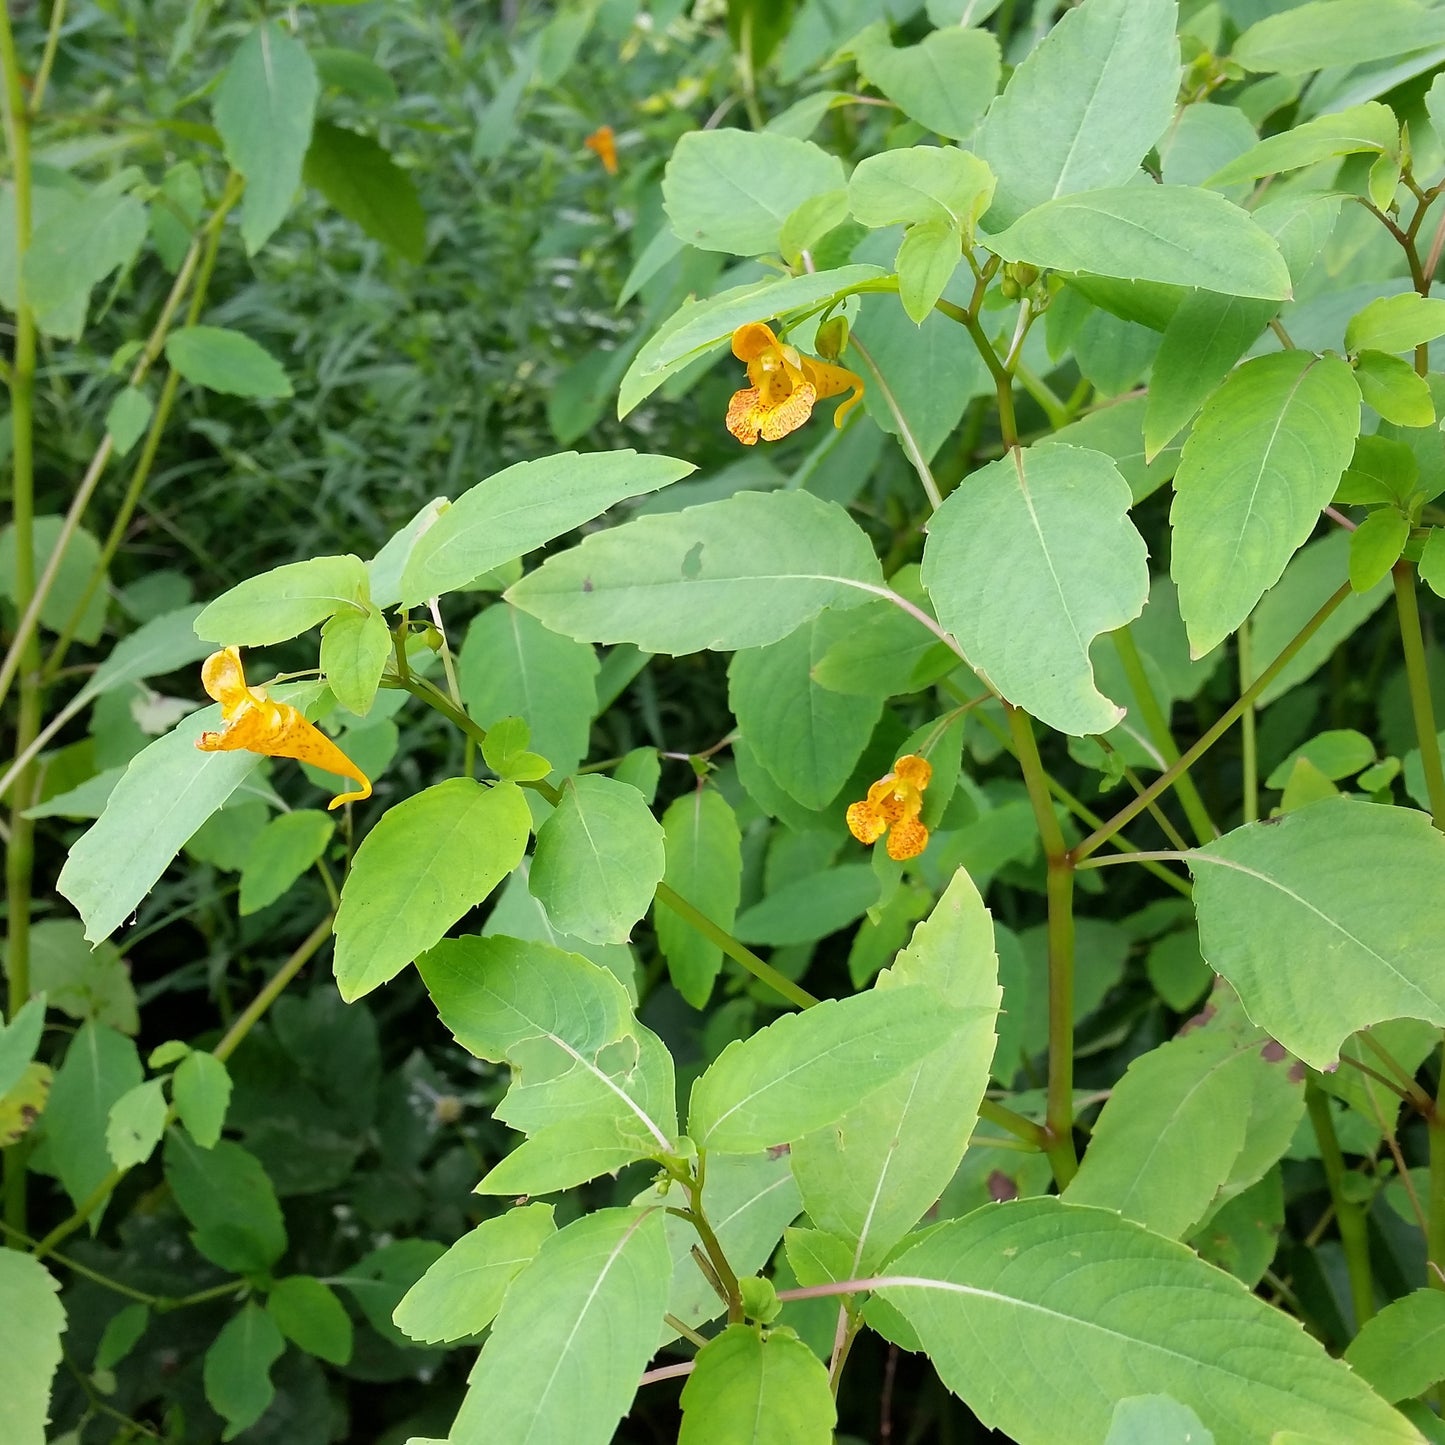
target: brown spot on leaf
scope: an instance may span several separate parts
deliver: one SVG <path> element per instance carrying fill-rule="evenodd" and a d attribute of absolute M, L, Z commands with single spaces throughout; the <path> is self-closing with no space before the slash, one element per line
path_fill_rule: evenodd
<path fill-rule="evenodd" d="M 582 590 L 584 594 L 590 593 L 595 589 L 591 577 L 584 577 L 582 584 Z"/>
<path fill-rule="evenodd" d="M 1279 1062 L 1288 1057 L 1287 1050 L 1275 1040 L 1269 1039 L 1260 1050 L 1261 1057 L 1268 1062 L 1274 1063 Z"/>
<path fill-rule="evenodd" d="M 1019 1191 L 1015 1181 L 1002 1171 L 995 1169 L 988 1175 L 987 1186 L 990 1198 L 994 1202 L 1008 1202 L 1019 1198 Z"/>
<path fill-rule="evenodd" d="M 1288 1072 L 1288 1080 L 1292 1083 L 1299 1083 L 1304 1080 L 1306 1073 L 1306 1068 L 1302 1061 L 1297 1060 L 1290 1068 Z"/>
<path fill-rule="evenodd" d="M 769 1146 L 767 1152 L 770 1159 L 776 1159 L 790 1155 L 790 1145 L 786 1143 L 777 1145 Z"/>
<path fill-rule="evenodd" d="M 1181 1037 L 1196 1028 L 1200 1028 L 1204 1026 L 1216 1015 L 1217 1009 L 1213 1003 L 1207 1003 L 1198 1013 L 1184 1023 L 1178 1031 Z"/>

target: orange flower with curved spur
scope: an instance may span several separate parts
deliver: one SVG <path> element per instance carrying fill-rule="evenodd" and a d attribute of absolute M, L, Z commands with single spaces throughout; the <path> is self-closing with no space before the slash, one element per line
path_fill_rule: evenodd
<path fill-rule="evenodd" d="M 583 142 L 584 146 L 599 157 L 608 175 L 617 175 L 618 165 L 614 130 L 609 124 L 603 124 L 585 138 Z"/>
<path fill-rule="evenodd" d="M 924 792 L 932 776 L 932 766 L 921 756 L 905 755 L 897 760 L 892 771 L 869 788 L 866 799 L 852 804 L 847 810 L 846 819 L 849 830 L 858 841 L 870 845 L 888 833 L 887 852 L 895 861 L 904 861 L 920 855 L 928 845 L 929 831 L 920 820 Z"/>
<path fill-rule="evenodd" d="M 836 410 L 833 425 L 840 428 L 847 413 L 862 397 L 864 380 L 849 369 L 805 355 L 780 340 L 766 323 L 747 323 L 733 331 L 732 353 L 747 365 L 749 386 L 733 394 L 725 420 L 728 431 L 745 445 L 754 445 L 758 440 L 777 441 L 807 422 L 817 401 L 852 389 L 852 395 Z"/>
<path fill-rule="evenodd" d="M 263 688 L 252 689 L 247 685 L 238 649 L 230 646 L 207 657 L 202 667 L 202 680 L 206 693 L 221 706 L 223 725 L 220 730 L 203 732 L 196 742 L 196 747 L 204 752 L 243 750 L 269 756 L 299 760 L 359 783 L 361 789 L 336 796 L 327 806 L 333 810 L 345 802 L 364 800 L 373 792 L 369 779 L 331 740 L 290 704 L 269 700 Z"/>

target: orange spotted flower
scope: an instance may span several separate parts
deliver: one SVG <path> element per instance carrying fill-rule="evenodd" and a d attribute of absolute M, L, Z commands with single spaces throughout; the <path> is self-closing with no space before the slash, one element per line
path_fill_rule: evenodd
<path fill-rule="evenodd" d="M 204 751 L 244 750 L 268 756 L 295 759 L 358 782 L 361 789 L 336 796 L 327 807 L 334 809 L 344 803 L 368 798 L 372 790 L 369 779 L 335 744 L 292 705 L 268 699 L 263 688 L 248 688 L 238 650 L 232 646 L 211 655 L 202 666 L 202 680 L 206 693 L 221 706 L 223 725 L 220 730 L 203 732 L 196 742 L 197 748 Z"/>
<path fill-rule="evenodd" d="M 871 845 L 888 832 L 887 852 L 893 860 L 902 861 L 918 856 L 927 847 L 929 831 L 920 820 L 924 792 L 931 778 L 932 767 L 923 757 L 909 754 L 896 760 L 893 771 L 871 786 L 865 800 L 853 803 L 847 810 L 846 819 L 849 830 L 858 841 Z"/>
<path fill-rule="evenodd" d="M 604 124 L 587 136 L 583 142 L 584 146 L 599 157 L 608 175 L 617 175 L 618 165 L 614 131 L 610 125 Z"/>
<path fill-rule="evenodd" d="M 846 368 L 802 354 L 779 339 L 767 324 L 756 322 L 737 327 L 732 338 L 732 353 L 747 365 L 749 386 L 733 394 L 726 417 L 727 430 L 743 444 L 754 445 L 760 437 L 771 442 L 792 433 L 809 419 L 816 401 L 851 389 L 853 394 L 836 411 L 833 424 L 840 427 L 848 411 L 862 398 L 863 379 Z"/>

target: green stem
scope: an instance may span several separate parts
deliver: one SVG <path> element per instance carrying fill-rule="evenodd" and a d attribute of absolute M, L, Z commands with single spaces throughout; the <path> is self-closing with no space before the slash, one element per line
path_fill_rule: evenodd
<path fill-rule="evenodd" d="M 25 294 L 24 265 L 32 235 L 32 190 L 29 117 L 8 7 L 0 8 L 0 69 L 4 85 L 4 128 L 13 176 L 14 202 L 15 354 L 9 377 L 12 441 L 13 598 L 20 614 L 31 605 L 36 589 L 34 538 L 34 385 L 37 350 L 35 319 Z M 12 1017 L 28 1001 L 34 824 L 22 815 L 33 801 L 34 763 L 28 763 L 18 779 L 6 856 L 8 1016 Z M 15 754 L 25 753 L 38 732 L 41 720 L 38 642 L 33 633 L 14 650 L 21 675 Z M 26 1225 L 26 1142 L 22 1141 L 4 1152 L 4 1217 L 12 1228 L 23 1231 Z"/>
<path fill-rule="evenodd" d="M 1437 1098 L 1428 1119 L 1429 1164 L 1427 1252 L 1427 1268 L 1428 1284 L 1445 1290 L 1445 1038 L 1442 1038 L 1441 1075 Z"/>
<path fill-rule="evenodd" d="M 1412 564 L 1402 559 L 1393 569 L 1393 575 L 1399 625 L 1414 724 L 1433 821 L 1437 829 L 1445 830 L 1445 780 L 1436 725 Z"/>
<path fill-rule="evenodd" d="M 1173 783 L 1175 777 L 1189 768 L 1213 746 L 1314 635 L 1353 591 L 1347 581 L 1331 596 L 1235 703 L 1205 732 L 1187 752 L 1140 795 L 1129 803 L 1072 851 L 1076 862 L 1086 858 L 1147 807 L 1150 802 Z"/>
<path fill-rule="evenodd" d="M 716 1275 L 723 1288 L 727 1302 L 729 1323 L 741 1323 L 745 1319 L 739 1280 L 727 1258 L 705 1212 L 702 1199 L 704 1162 L 700 1161 L 698 1173 L 683 1181 L 690 1202 L 686 1217 L 693 1225 Z"/>
<path fill-rule="evenodd" d="M 1073 1098 L 1074 928 L 1073 907 L 1074 865 L 1050 798 L 1030 718 L 1022 709 L 1005 704 L 1017 755 L 1044 846 L 1047 863 L 1048 937 L 1048 1072 L 1044 1146 L 1060 1191 L 1078 1170 L 1073 1140 Z"/>
<path fill-rule="evenodd" d="M 28 112 L 31 117 L 37 116 L 42 108 L 45 94 L 57 51 L 61 31 L 67 7 L 67 0 L 53 0 L 42 57 L 34 78 Z"/>
<path fill-rule="evenodd" d="M 994 382 L 999 415 L 1000 433 L 1006 451 L 1018 448 L 1018 431 L 1012 392 L 1012 377 L 997 354 L 978 319 L 978 310 L 993 270 L 987 267 L 980 275 L 972 306 L 966 309 L 945 301 L 936 302 L 936 308 L 965 327 Z"/>
<path fill-rule="evenodd" d="M 1169 721 L 1156 695 L 1134 638 L 1126 625 L 1112 633 L 1111 637 L 1148 733 L 1167 766 L 1178 763 L 1180 755 L 1172 734 Z M 1198 842 L 1202 845 L 1218 837 L 1218 832 L 1192 779 L 1187 772 L 1180 772 L 1173 781 L 1173 787 Z"/>
<path fill-rule="evenodd" d="M 1345 1256 L 1357 1332 L 1374 1315 L 1375 1307 L 1366 1222 L 1359 1204 L 1348 1197 L 1345 1181 L 1346 1170 L 1330 1110 L 1329 1099 L 1312 1076 L 1306 1084 L 1306 1104 L 1317 1140 Z"/>
<path fill-rule="evenodd" d="M 1257 753 L 1257 720 L 1255 708 L 1252 701 L 1245 708 L 1241 716 L 1242 817 L 1244 824 L 1255 822 L 1259 816 L 1259 787 Z M 1239 684 L 1242 692 L 1247 692 L 1253 667 L 1252 652 L 1251 623 L 1247 619 L 1239 628 L 1237 634 Z"/>

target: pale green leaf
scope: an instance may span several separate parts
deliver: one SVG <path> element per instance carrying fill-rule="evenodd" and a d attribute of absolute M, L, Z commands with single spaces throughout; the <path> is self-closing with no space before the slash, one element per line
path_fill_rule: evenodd
<path fill-rule="evenodd" d="M 308 1275 L 292 1275 L 277 1281 L 269 1294 L 266 1309 L 281 1333 L 308 1354 L 337 1366 L 345 1366 L 350 1360 L 353 1348 L 353 1326 L 349 1315 L 332 1289 L 320 1280 Z"/>
<path fill-rule="evenodd" d="M 1380 351 L 1364 350 L 1356 358 L 1355 375 L 1362 399 L 1386 421 L 1405 427 L 1427 427 L 1435 422 L 1435 408 L 1429 384 L 1404 358 Z"/>
<path fill-rule="evenodd" d="M 319 86 L 314 65 L 304 46 L 273 23 L 264 23 L 249 33 L 239 46 L 214 95 L 213 114 L 229 165 L 246 179 L 241 230 L 247 253 L 254 255 L 286 217 L 300 185 L 303 162 L 310 141 Z"/>
<path fill-rule="evenodd" d="M 1252 1020 L 1315 1069 L 1332 1065 L 1348 1035 L 1379 1020 L 1407 1017 L 1445 1025 L 1445 987 L 1433 942 L 1445 924 L 1445 841 L 1423 813 L 1342 798 L 1321 802 L 1266 823 L 1245 825 L 1189 855 L 1204 959 L 1234 986 Z"/>
<path fill-rule="evenodd" d="M 756 1445 L 763 1429 L 771 1445 L 832 1445 L 837 1415 L 827 1369 L 809 1347 L 789 1330 L 773 1331 L 765 1337 L 754 1327 L 735 1323 L 714 1338 L 697 1354 L 695 1366 L 681 1393 L 682 1422 L 677 1445 Z"/>
<path fill-rule="evenodd" d="M 203 1149 L 214 1147 L 220 1137 L 232 1090 L 232 1082 L 225 1064 L 211 1053 L 199 1050 L 188 1053 L 175 1070 L 172 1081 L 172 1095 L 177 1114 L 194 1141 Z"/>
<path fill-rule="evenodd" d="M 1293 554 L 1309 538 L 1351 455 L 1358 430 L 1358 389 L 1348 365 L 1340 359 L 1291 350 L 1261 357 L 1240 366 L 1206 405 L 1186 443 L 1174 484 L 1172 570 L 1194 658 L 1204 656 L 1243 622 L 1264 593 L 1279 580 Z"/>
<path fill-rule="evenodd" d="M 662 185 L 664 206 L 676 236 L 699 249 L 749 256 L 779 249 L 780 227 L 799 204 L 810 196 L 838 189 L 845 183 L 842 162 L 810 142 L 768 133 L 719 128 L 689 131 L 680 138 L 665 168 Z"/>
<path fill-rule="evenodd" d="M 1361 733 L 1348 729 L 1334 729 L 1319 733 L 1290 752 L 1284 760 L 1272 770 L 1266 780 L 1266 787 L 1279 789 L 1283 787 L 1296 760 L 1305 757 L 1330 780 L 1336 781 L 1353 776 L 1376 760 L 1374 744 Z"/>
<path fill-rule="evenodd" d="M 335 831 L 335 822 L 331 816 L 317 810 L 295 810 L 270 819 L 251 845 L 241 871 L 238 911 L 242 917 L 252 914 L 276 901 L 323 855 Z"/>
<path fill-rule="evenodd" d="M 392 637 L 384 617 L 376 608 L 368 606 L 363 608 L 347 607 L 335 612 L 323 625 L 319 659 L 321 670 L 337 702 L 358 716 L 365 716 L 373 706 L 382 673 L 392 654 Z"/>
<path fill-rule="evenodd" d="M 53 1081 L 45 1114 L 48 1162 L 75 1205 L 87 1199 L 111 1171 L 107 1142 L 109 1108 L 120 1098 L 142 1082 L 142 1068 L 134 1043 L 107 1027 L 88 1021 L 74 1035 Z"/>
<path fill-rule="evenodd" d="M 468 585 L 483 574 L 534 550 L 589 521 L 621 500 L 658 490 L 695 470 L 691 464 L 671 458 L 621 450 L 583 455 L 569 452 L 515 464 L 470 488 L 419 535 L 402 571 L 401 600 L 407 607 Z"/>
<path fill-rule="evenodd" d="M 1128 517 L 1131 491 L 1110 458 L 1097 452 L 1057 444 L 1041 450 L 1018 451 L 971 474 L 929 521 L 922 576 L 941 623 L 958 641 L 970 661 L 1004 697 L 1058 730 L 1078 735 L 1108 731 L 1122 717 L 1122 709 L 1098 692 L 1088 654 L 1093 638 L 1133 620 L 1144 607 L 1149 587 L 1146 546 Z"/>
<path fill-rule="evenodd" d="M 984 239 L 988 248 L 1006 260 L 1024 261 L 1049 269 L 1199 288 L 1228 295 L 1280 299 L 1291 295 L 1290 276 L 1275 241 L 1249 214 L 1217 194 L 1189 187 L 1147 185 L 1117 187 L 1064 196 L 1035 207 L 1003 232 Z"/>
<path fill-rule="evenodd" d="M 249 1428 L 265 1413 L 276 1393 L 270 1377 L 271 1368 L 286 1348 L 284 1338 L 270 1315 L 253 1301 L 249 1301 L 224 1326 L 206 1351 L 202 1368 L 206 1401 L 227 1422 L 221 1439 L 228 1442 Z"/>
<path fill-rule="evenodd" d="M 885 151 L 861 160 L 848 181 L 848 203 L 854 217 L 865 226 L 876 227 L 934 221 L 946 222 L 960 232 L 969 233 L 993 196 L 994 178 L 986 165 L 970 153 L 952 146 L 915 146 Z"/>
<path fill-rule="evenodd" d="M 415 185 L 407 171 L 398 166 L 384 148 L 373 139 L 342 127 L 322 122 L 315 125 L 301 174 L 307 184 L 318 190 L 337 211 L 360 227 L 366 234 L 414 264 L 422 260 L 426 249 L 425 216 Z"/>
<path fill-rule="evenodd" d="M 452 1342 L 479 1333 L 496 1317 L 513 1279 L 536 1255 L 542 1245 L 555 1231 L 552 1205 L 531 1203 L 484 1221 L 457 1241 L 414 1284 L 392 1313 L 395 1324 L 408 1336 L 423 1343 Z"/>
<path fill-rule="evenodd" d="M 927 318 L 944 292 L 961 262 L 962 250 L 960 234 L 950 222 L 930 221 L 910 226 L 899 248 L 896 263 L 899 279 L 899 298 L 906 314 L 919 326 Z"/>
<path fill-rule="evenodd" d="M 487 787 L 469 778 L 452 778 L 426 789 L 389 809 L 359 847 L 344 885 L 334 927 L 336 943 L 335 974 L 342 997 L 351 1002 L 384 983 L 438 941 L 453 924 L 491 892 L 520 862 L 530 833 L 531 817 L 522 790 L 508 781 Z"/>
<path fill-rule="evenodd" d="M 11 1445 L 44 1445 L 52 1379 L 62 1357 L 61 1335 L 66 1326 L 66 1314 L 58 1298 L 59 1284 L 44 1266 L 21 1249 L 0 1249 L 0 1436 Z"/>
<path fill-rule="evenodd" d="M 219 393 L 263 399 L 284 398 L 292 395 L 292 388 L 282 365 L 261 345 L 239 331 L 211 326 L 186 325 L 171 332 L 166 341 L 165 354 L 173 369 L 186 380 Z"/>
<path fill-rule="evenodd" d="M 713 788 L 700 787 L 673 801 L 662 818 L 665 850 L 664 881 L 720 928 L 732 930 L 740 897 L 742 866 L 740 829 L 735 814 L 723 796 Z M 693 1008 L 705 1008 L 722 963 L 721 948 L 668 907 L 654 907 L 654 928 L 674 986 Z"/>
<path fill-rule="evenodd" d="M 1445 1292 L 1432 1288 L 1421 1288 L 1392 1302 L 1366 1323 L 1344 1353 L 1344 1360 L 1385 1399 L 1392 1402 L 1422 1394 L 1445 1376 Z"/>
<path fill-rule="evenodd" d="M 975 148 L 1001 179 L 992 214 L 994 225 L 1006 225 L 1033 208 L 1058 196 L 1126 183 L 1169 126 L 1174 113 L 1181 73 L 1176 8 L 1172 0 L 1090 0 L 1089 4 L 1069 10 L 1016 69 L 984 121 Z"/>
<path fill-rule="evenodd" d="M 1330 158 L 1360 152 L 1385 153 L 1399 151 L 1399 125 L 1389 107 L 1378 102 L 1369 103 L 1319 117 L 1266 138 L 1215 172 L 1204 184 L 1221 187 L 1311 165 Z"/>
<path fill-rule="evenodd" d="M 130 451 L 149 423 L 154 406 L 146 393 L 128 385 L 116 395 L 106 413 L 106 428 L 113 442 L 115 455 L 123 457 Z"/>
<path fill-rule="evenodd" d="M 1104 1445 L 1214 1445 L 1214 1434 L 1205 1428 L 1193 1410 L 1166 1395 L 1141 1395 L 1121 1399 L 1115 1407 Z"/>
<path fill-rule="evenodd" d="M 100 568 L 101 547 L 94 535 L 81 526 L 72 534 L 39 615 L 41 625 L 56 633 L 66 627 L 75 608 L 89 590 L 90 598 L 76 628 L 75 638 L 86 643 L 96 643 L 103 633 L 108 605 L 107 574 Z M 34 558 L 37 576 L 45 570 L 58 542 L 63 520 L 59 516 L 43 515 L 34 518 L 33 531 Z M 15 534 L 13 522 L 0 529 L 0 595 L 15 602 Z M 90 589 L 91 578 L 99 571 L 102 584 Z"/>
<path fill-rule="evenodd" d="M 965 1021 L 964 1012 L 947 1007 L 934 989 L 908 986 L 825 1001 L 798 1014 L 784 1015 L 745 1040 L 733 1041 L 693 1086 L 688 1131 L 701 1148 L 740 1152 L 791 1142 L 836 1120 L 941 1044 Z"/>
<path fill-rule="evenodd" d="M 71 707 L 83 706 L 97 697 L 131 682 L 166 673 L 200 660 L 212 649 L 196 635 L 193 624 L 201 608 L 193 605 L 166 612 L 151 618 L 119 641 L 104 662 L 92 673 Z"/>
<path fill-rule="evenodd" d="M 1249 71 L 1296 74 L 1336 66 L 1355 66 L 1416 51 L 1445 40 L 1445 13 L 1424 8 L 1414 0 L 1314 0 L 1265 17 L 1250 27 L 1237 39 L 1230 58 Z"/>
<path fill-rule="evenodd" d="M 1367 593 L 1386 578 L 1403 551 L 1410 535 L 1410 524 L 1408 519 L 1392 508 L 1385 507 L 1371 511 L 1350 536 L 1349 574 L 1351 586 L 1356 594 Z"/>
<path fill-rule="evenodd" d="M 1395 354 L 1410 351 L 1445 334 L 1445 299 L 1421 297 L 1413 291 L 1374 299 L 1349 320 L 1345 333 L 1345 348 L 1352 352 L 1369 349 Z"/>
<path fill-rule="evenodd" d="M 997 39 L 987 30 L 951 27 L 935 30 L 917 44 L 896 50 L 885 43 L 867 47 L 858 56 L 860 74 L 898 107 L 906 116 L 940 135 L 957 140 L 970 136 L 995 96 L 1000 76 L 1000 57 Z"/>
<path fill-rule="evenodd" d="M 604 775 L 590 774 L 567 779 L 563 786 L 561 801 L 539 830 L 528 884 L 558 931 L 597 943 L 627 942 L 632 926 L 646 913 L 665 868 L 663 831 L 638 790 Z"/>
<path fill-rule="evenodd" d="M 152 1079 L 133 1087 L 115 1101 L 109 1110 L 106 1131 L 106 1146 L 111 1160 L 118 1169 L 129 1169 L 147 1160 L 159 1142 L 165 1127 L 167 1110 L 162 1079 Z"/>
<path fill-rule="evenodd" d="M 34 309 L 38 326 L 45 333 L 69 339 L 79 339 L 86 301 L 92 287 L 113 271 L 131 265 L 146 235 L 146 209 L 137 197 L 98 190 L 82 196 L 58 198 L 43 221 L 35 228 L 23 265 L 27 302 Z"/>
<path fill-rule="evenodd" d="M 888 1264 L 889 1277 L 906 1280 L 879 1292 L 914 1330 L 946 1386 L 956 1391 L 986 1426 L 1000 1429 L 1021 1445 L 1057 1445 L 1060 1440 L 1104 1439 L 1119 1401 L 1147 1393 L 1166 1394 L 1194 1411 L 1219 1441 L 1268 1443 L 1278 1430 L 1294 1430 L 1320 1445 L 1403 1444 L 1420 1440 L 1416 1432 L 1292 1319 L 1249 1293 L 1239 1282 L 1205 1264 L 1191 1251 L 1110 1212 L 1045 1198 L 989 1207 L 941 1226 Z"/>
<path fill-rule="evenodd" d="M 602 1209 L 549 1237 L 509 1291 L 469 1380 L 469 1390 L 448 1436 L 451 1445 L 523 1445 L 544 1440 L 577 1445 L 607 1445 L 634 1395 L 639 1377 L 656 1347 L 671 1271 L 660 1210 Z"/>
<path fill-rule="evenodd" d="M 11 1018 L 8 1025 L 0 1024 L 0 1098 L 4 1097 L 19 1081 L 34 1057 L 43 1029 L 46 1007 L 45 993 L 36 991 L 31 997 Z"/>
<path fill-rule="evenodd" d="M 584 641 L 633 642 L 645 651 L 681 654 L 707 649 L 729 650 L 760 646 L 780 640 L 824 609 L 858 606 L 881 586 L 881 571 L 870 542 L 842 508 L 800 491 L 763 494 L 744 492 L 672 514 L 649 516 L 587 537 L 579 547 L 551 558 L 508 591 L 506 598 L 540 619 L 550 629 Z"/>
<path fill-rule="evenodd" d="M 195 621 L 196 635 L 224 646 L 258 647 L 282 641 L 299 635 L 343 610 L 356 611 L 360 617 L 367 589 L 366 569 L 358 557 L 350 554 L 314 558 L 281 566 L 243 581 L 206 606 Z"/>

